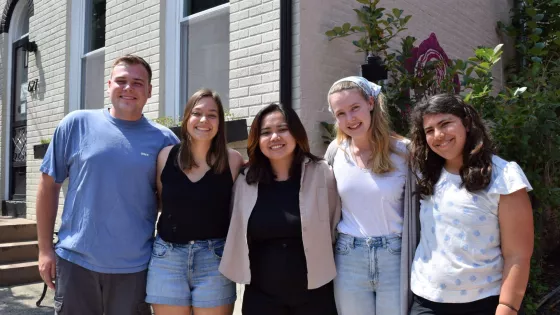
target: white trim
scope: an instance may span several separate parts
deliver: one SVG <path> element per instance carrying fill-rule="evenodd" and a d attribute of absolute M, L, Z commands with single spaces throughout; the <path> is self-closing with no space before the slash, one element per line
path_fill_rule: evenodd
<path fill-rule="evenodd" d="M 223 13 L 224 10 L 229 9 L 230 3 L 229 5 L 229 2 L 197 13 L 196 13 L 180 19 L 180 23 L 182 23 L 188 21 L 192 23 L 195 23 L 206 18 L 210 18 L 218 15 Z M 183 11 L 184 10 L 179 11 L 182 13 Z"/>
<path fill-rule="evenodd" d="M 184 17 L 182 16 L 184 11 L 184 1 L 170 0 L 166 0 L 165 50 L 165 99 L 164 116 L 169 116 L 177 119 L 182 113 L 180 112 L 181 102 L 180 88 L 181 78 L 181 25 L 186 22 L 193 23 L 222 14 L 227 10 L 229 13 L 230 2 Z"/>
<path fill-rule="evenodd" d="M 105 47 L 101 47 L 101 48 L 91 51 L 83 55 L 81 59 L 83 60 L 84 59 L 88 57 L 98 55 L 104 53 L 105 49 Z"/>
<path fill-rule="evenodd" d="M 4 170 L 4 199 L 8 199 L 9 195 L 11 170 L 10 165 L 11 156 L 10 152 L 11 142 L 10 134 L 11 128 L 12 92 L 13 54 L 13 43 L 20 39 L 25 37 L 27 34 L 21 35 L 22 30 L 21 19 L 27 7 L 27 1 L 18 1 L 12 15 L 9 26 L 8 37 L 7 83 L 6 99 L 7 101 L 5 105 L 6 111 L 5 120 L 3 125 L 5 133 L 4 146 L 5 153 Z"/>
<path fill-rule="evenodd" d="M 166 0 L 165 50 L 165 99 L 164 116 L 169 116 L 175 118 L 179 117 L 180 99 L 180 94 L 179 90 L 180 84 L 180 18 L 183 1 L 171 0 Z"/>
<path fill-rule="evenodd" d="M 69 87 L 69 97 L 68 110 L 69 112 L 80 109 L 81 105 L 82 73 L 82 58 L 84 50 L 84 31 L 85 27 L 84 23 L 85 19 L 85 0 L 71 0 L 71 10 L 70 51 Z"/>

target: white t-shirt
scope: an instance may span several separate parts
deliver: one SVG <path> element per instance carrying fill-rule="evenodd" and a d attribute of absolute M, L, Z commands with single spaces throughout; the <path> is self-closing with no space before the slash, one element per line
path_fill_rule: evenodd
<path fill-rule="evenodd" d="M 417 295 L 431 301 L 443 303 L 464 303 L 471 302 L 495 295 L 499 295 L 502 281 L 503 261 L 500 245 L 500 232 L 498 220 L 498 207 L 500 195 L 507 195 L 524 188 L 528 191 L 532 189 L 525 175 L 517 163 L 505 161 L 497 156 L 492 156 L 492 178 L 486 189 L 471 193 L 461 186 L 461 179 L 459 175 L 449 173 L 443 167 L 441 175 L 434 188 L 434 195 L 422 197 L 420 210 L 421 238 L 413 262 L 411 276 L 411 289 Z"/>
<path fill-rule="evenodd" d="M 402 233 L 404 204 L 403 203 L 405 182 L 408 168 L 405 160 L 406 148 L 405 140 L 396 141 L 395 146 L 398 151 L 403 153 L 402 156 L 394 153 L 390 156 L 395 168 L 393 172 L 382 174 L 376 174 L 367 169 L 360 168 L 353 159 L 347 142 L 341 143 L 334 157 L 333 169 L 342 203 L 342 218 L 337 228 L 339 232 L 357 237 L 369 237 L 382 236 Z"/>

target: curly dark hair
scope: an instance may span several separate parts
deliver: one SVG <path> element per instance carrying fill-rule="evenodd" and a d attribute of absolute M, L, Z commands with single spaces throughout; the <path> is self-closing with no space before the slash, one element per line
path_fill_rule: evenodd
<path fill-rule="evenodd" d="M 410 149 L 411 166 L 418 180 L 419 192 L 423 195 L 433 195 L 434 187 L 440 176 L 446 160 L 431 150 L 427 143 L 423 123 L 424 116 L 430 114 L 451 114 L 460 118 L 467 131 L 466 139 L 463 151 L 463 164 L 459 171 L 462 181 L 462 185 L 470 192 L 478 191 L 487 187 L 491 179 L 492 169 L 492 156 L 494 152 L 494 147 L 486 127 L 479 115 L 471 105 L 464 102 L 460 96 L 449 94 L 438 94 L 416 105 L 410 116 L 410 131 L 409 136 L 411 140 Z"/>

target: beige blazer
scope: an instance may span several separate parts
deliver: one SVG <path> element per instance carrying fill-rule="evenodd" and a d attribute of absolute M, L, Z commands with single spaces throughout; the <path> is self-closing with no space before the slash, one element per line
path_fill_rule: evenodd
<path fill-rule="evenodd" d="M 306 159 L 302 167 L 299 201 L 302 229 L 302 235 L 308 271 L 308 289 L 313 289 L 321 287 L 335 278 L 336 274 L 333 251 L 333 243 L 335 239 L 335 230 L 341 216 L 341 205 L 332 169 L 325 161 L 316 162 Z M 225 246 L 219 270 L 223 275 L 235 282 L 243 284 L 250 284 L 251 278 L 248 243 L 247 238 L 247 229 L 249 218 L 258 198 L 258 184 L 248 185 L 244 174 L 240 174 L 234 185 L 232 199 L 232 216 Z"/>

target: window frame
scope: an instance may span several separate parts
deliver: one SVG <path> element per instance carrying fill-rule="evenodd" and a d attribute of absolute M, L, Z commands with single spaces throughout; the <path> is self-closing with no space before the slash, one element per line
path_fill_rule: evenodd
<path fill-rule="evenodd" d="M 84 79 L 83 77 L 84 59 L 90 56 L 99 54 L 105 52 L 105 46 L 85 53 L 86 41 L 92 35 L 85 32 L 89 29 L 86 25 L 90 19 L 86 18 L 86 12 L 88 8 L 88 0 L 72 0 L 71 5 L 71 27 L 70 36 L 71 40 L 70 49 L 69 89 L 68 112 L 85 108 L 83 89 Z"/>
<path fill-rule="evenodd" d="M 203 11 L 183 17 L 184 7 L 184 0 L 179 1 L 175 0 L 166 0 L 165 48 L 165 89 L 164 116 L 169 116 L 175 118 L 180 118 L 182 114 L 180 110 L 181 106 L 181 70 L 182 66 L 181 59 L 181 28 L 183 24 L 188 22 L 195 23 L 206 18 L 220 14 L 224 10 L 230 10 L 230 1 Z"/>

